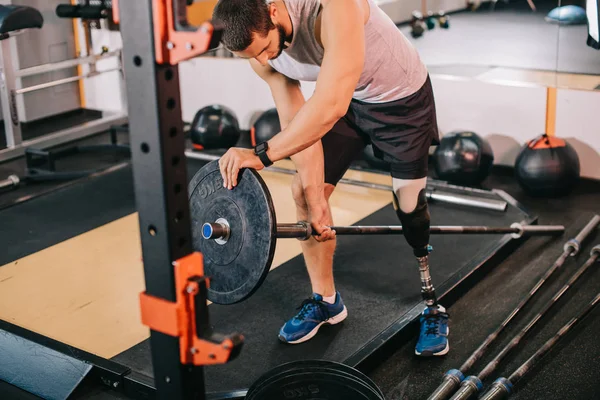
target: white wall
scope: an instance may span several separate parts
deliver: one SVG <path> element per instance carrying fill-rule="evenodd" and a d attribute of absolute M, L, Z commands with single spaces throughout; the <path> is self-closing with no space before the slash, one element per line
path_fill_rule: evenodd
<path fill-rule="evenodd" d="M 262 112 L 275 106 L 268 87 L 250 68 L 248 61 L 230 58 L 216 58 L 208 57 L 195 59 L 180 64 L 180 73 L 183 120 L 191 122 L 196 111 L 205 106 L 212 104 L 222 104 L 234 110 L 243 129 L 248 129 L 254 113 Z M 305 96 L 310 96 L 314 89 L 314 84 L 306 83 L 302 85 Z"/>
<path fill-rule="evenodd" d="M 595 91 L 591 92 L 583 91 L 559 90 L 557 96 L 557 117 L 556 124 L 557 136 L 563 138 L 574 147 L 579 156 L 583 176 L 600 179 L 600 123 L 598 123 L 598 115 L 600 108 L 600 91 Z"/>

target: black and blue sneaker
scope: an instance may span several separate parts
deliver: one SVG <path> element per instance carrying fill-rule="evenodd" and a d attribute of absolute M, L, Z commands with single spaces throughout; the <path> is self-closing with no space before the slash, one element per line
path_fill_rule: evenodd
<path fill-rule="evenodd" d="M 448 322 L 448 315 L 444 307 L 439 305 L 436 307 L 427 307 L 420 316 L 420 335 L 415 350 L 415 355 L 428 356 L 439 356 L 447 354 L 449 350 L 448 335 L 449 331 Z"/>
<path fill-rule="evenodd" d="M 303 301 L 297 314 L 283 325 L 279 333 L 279 339 L 283 342 L 291 344 L 296 344 L 304 342 L 315 336 L 321 326 L 324 324 L 334 325 L 343 321 L 347 316 L 347 310 L 338 291 L 336 293 L 336 299 L 335 303 L 331 304 L 324 302 L 322 296 L 318 294 L 314 294 L 309 298 Z"/>

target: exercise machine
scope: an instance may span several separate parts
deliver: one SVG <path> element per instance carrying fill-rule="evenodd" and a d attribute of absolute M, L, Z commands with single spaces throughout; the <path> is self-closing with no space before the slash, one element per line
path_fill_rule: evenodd
<path fill-rule="evenodd" d="M 0 54 L 2 73 L 0 91 L 0 98 L 4 120 L 5 148 L 0 149 L 0 162 L 23 156 L 28 148 L 42 150 L 108 131 L 111 126 L 124 124 L 127 120 L 125 111 L 101 111 L 99 117 L 87 120 L 74 126 L 65 127 L 52 131 L 46 127 L 40 132 L 24 132 L 23 116 L 26 110 L 23 97 L 35 92 L 41 91 L 94 77 L 107 72 L 120 72 L 120 92 L 122 104 L 126 104 L 123 82 L 120 50 L 111 51 L 105 48 L 98 54 L 91 53 L 90 23 L 83 23 L 87 55 L 61 61 L 24 68 L 18 68 L 19 58 L 16 54 L 18 47 L 17 36 L 31 33 L 37 29 L 44 36 L 44 18 L 52 4 L 44 3 L 42 10 L 24 5 L 10 5 L 0 6 Z M 68 6 L 59 5 L 52 11 L 59 18 L 77 18 L 83 21 L 109 18 L 108 2 L 98 1 L 91 3 L 87 0 L 84 5 Z M 28 86 L 23 85 L 29 78 L 40 80 L 47 74 L 84 66 L 88 66 L 88 72 Z M 109 58 L 116 59 L 116 67 L 98 71 L 95 67 L 98 63 Z M 66 7 L 71 7 L 68 13 Z"/>

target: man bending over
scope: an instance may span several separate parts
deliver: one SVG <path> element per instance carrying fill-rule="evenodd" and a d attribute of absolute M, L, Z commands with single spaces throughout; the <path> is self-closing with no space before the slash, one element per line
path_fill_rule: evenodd
<path fill-rule="evenodd" d="M 237 56 L 248 59 L 253 69 L 269 86 L 279 115 L 282 131 L 267 142 L 259 144 L 254 149 L 232 148 L 218 161 L 225 187 L 232 189 L 237 183 L 240 168 L 261 169 L 289 156 L 297 168 L 292 187 L 298 219 L 309 221 L 317 235 L 300 243 L 314 293 L 303 302 L 299 312 L 282 326 L 278 337 L 284 342 L 294 344 L 305 342 L 314 336 L 323 324 L 337 324 L 346 318 L 347 310 L 333 279 L 333 260 L 336 243 L 335 232 L 328 228 L 333 222 L 328 200 L 340 179 L 368 143 L 372 144 L 376 155 L 391 164 L 394 205 L 408 244 L 412 247 L 420 273 L 422 293 L 425 305 L 421 318 L 421 330 L 415 354 L 426 356 L 447 354 L 448 315 L 437 301 L 428 266 L 430 217 L 425 191 L 430 145 L 439 144 L 434 97 L 428 73 L 416 50 L 385 13 L 371 0 L 220 0 L 215 8 L 213 18 L 224 26 L 222 44 Z M 306 101 L 302 94 L 299 81 L 316 81 L 315 93 Z"/>

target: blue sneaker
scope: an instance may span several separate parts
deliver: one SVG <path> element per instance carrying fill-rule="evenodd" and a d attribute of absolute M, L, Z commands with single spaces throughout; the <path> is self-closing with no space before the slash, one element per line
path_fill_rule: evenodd
<path fill-rule="evenodd" d="M 415 355 L 428 356 L 439 356 L 447 354 L 449 350 L 448 335 L 449 331 L 448 322 L 448 315 L 444 307 L 438 305 L 437 309 L 434 307 L 427 307 L 423 312 L 420 318 L 421 327 L 420 334 L 415 350 Z"/>
<path fill-rule="evenodd" d="M 343 321 L 347 316 L 347 310 L 338 291 L 336 293 L 336 300 L 334 304 L 324 302 L 322 296 L 318 294 L 314 294 L 308 299 L 304 300 L 299 309 L 300 311 L 292 318 L 283 325 L 279 333 L 279 339 L 283 342 L 291 344 L 296 344 L 304 342 L 315 336 L 321 326 L 324 324 L 334 325 Z"/>

